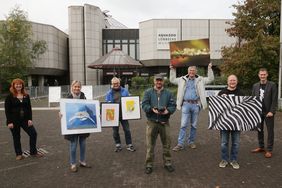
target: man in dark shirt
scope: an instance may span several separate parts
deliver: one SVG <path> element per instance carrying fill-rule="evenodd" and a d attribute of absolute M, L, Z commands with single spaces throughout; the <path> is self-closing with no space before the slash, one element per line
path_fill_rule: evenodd
<path fill-rule="evenodd" d="M 262 120 L 260 126 L 261 131 L 258 131 L 258 135 L 259 147 L 251 151 L 255 153 L 265 152 L 265 156 L 266 158 L 270 158 L 272 157 L 272 153 L 274 140 L 274 116 L 277 108 L 278 98 L 277 92 L 277 88 L 275 83 L 267 80 L 268 74 L 267 69 L 263 68 L 262 67 L 259 71 L 258 76 L 260 80 L 260 82 L 258 82 L 253 85 L 252 94 L 254 96 L 260 97 L 262 101 Z M 264 122 L 265 122 L 267 129 L 268 136 L 267 139 L 267 147 L 265 151 L 264 144 Z"/>

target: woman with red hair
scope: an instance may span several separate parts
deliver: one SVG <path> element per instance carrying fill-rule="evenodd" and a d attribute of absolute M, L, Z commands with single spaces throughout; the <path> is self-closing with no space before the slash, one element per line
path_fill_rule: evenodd
<path fill-rule="evenodd" d="M 36 143 L 37 137 L 37 133 L 33 125 L 32 118 L 32 112 L 30 98 L 25 89 L 24 81 L 18 78 L 12 81 L 10 88 L 10 93 L 5 100 L 5 112 L 7 121 L 7 125 L 11 132 L 13 137 L 14 147 L 16 155 L 16 160 L 20 160 L 24 159 L 22 152 L 20 137 L 20 127 L 29 135 L 30 139 L 30 152 L 31 156 L 38 157 L 42 157 L 42 154 L 37 153 Z"/>

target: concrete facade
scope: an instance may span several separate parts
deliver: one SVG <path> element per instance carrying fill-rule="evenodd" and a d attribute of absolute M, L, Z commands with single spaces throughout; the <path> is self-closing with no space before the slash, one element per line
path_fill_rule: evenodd
<path fill-rule="evenodd" d="M 70 66 L 70 80 L 81 80 L 83 84 L 91 85 L 95 85 L 99 84 L 101 75 L 98 70 L 90 69 L 86 67 L 97 59 L 102 56 L 102 29 L 105 28 L 104 15 L 100 8 L 92 5 L 85 4 L 84 6 L 69 6 L 69 44 Z"/>
<path fill-rule="evenodd" d="M 217 19 L 213 20 L 207 19 L 153 19 L 141 22 L 140 22 L 139 26 L 140 54 L 140 59 L 145 66 L 168 66 L 169 62 L 170 56 L 169 48 L 158 49 L 157 38 L 158 33 L 160 33 L 160 30 L 167 30 L 167 32 L 174 29 L 175 30 L 171 32 L 176 34 L 176 41 L 187 40 L 199 39 L 204 38 L 209 38 L 210 40 L 211 60 L 217 60 L 221 59 L 221 48 L 225 46 L 230 46 L 236 42 L 236 38 L 229 37 L 225 31 L 229 26 L 226 22 L 233 20 L 224 19 Z"/>
<path fill-rule="evenodd" d="M 47 45 L 47 49 L 45 53 L 39 56 L 39 57 L 34 63 L 30 71 L 29 81 L 28 85 L 31 86 L 32 84 L 32 80 L 35 79 L 38 81 L 38 85 L 43 85 L 44 81 L 46 81 L 50 76 L 54 78 L 54 77 L 58 77 L 58 78 L 63 76 L 68 75 L 68 35 L 60 30 L 53 26 L 39 23 L 32 22 L 32 30 L 33 34 L 32 38 L 35 40 L 42 40 L 46 41 Z"/>

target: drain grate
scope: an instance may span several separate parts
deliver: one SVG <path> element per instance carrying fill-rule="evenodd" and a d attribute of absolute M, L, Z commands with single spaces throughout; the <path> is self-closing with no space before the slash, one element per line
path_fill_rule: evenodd
<path fill-rule="evenodd" d="M 37 152 L 40 154 L 43 154 L 44 155 L 48 153 L 48 151 L 47 151 L 42 148 L 37 148 Z M 30 156 L 30 152 L 31 151 L 27 150 L 25 151 L 24 151 L 22 155 L 26 158 Z"/>

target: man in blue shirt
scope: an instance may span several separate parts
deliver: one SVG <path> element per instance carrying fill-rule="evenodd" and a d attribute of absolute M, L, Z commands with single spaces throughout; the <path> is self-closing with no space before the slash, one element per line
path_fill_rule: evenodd
<path fill-rule="evenodd" d="M 186 131 L 187 127 L 191 124 L 191 129 L 190 133 L 188 137 L 188 144 L 192 149 L 196 149 L 195 139 L 198 120 L 198 116 L 201 108 L 205 109 L 207 106 L 206 96 L 205 89 L 204 85 L 209 83 L 214 80 L 214 76 L 213 72 L 211 68 L 212 64 L 210 63 L 208 67 L 208 77 L 197 76 L 197 70 L 195 66 L 190 66 L 188 69 L 188 74 L 184 76 L 176 78 L 176 72 L 175 68 L 171 65 L 170 74 L 170 82 L 178 86 L 177 99 L 176 105 L 177 103 L 177 109 L 182 111 L 181 121 L 181 125 L 178 138 L 178 143 L 173 149 L 173 151 L 180 151 L 184 149 L 185 142 L 186 136 Z"/>
<path fill-rule="evenodd" d="M 128 90 L 120 86 L 120 79 L 116 77 L 114 77 L 111 81 L 112 85 L 110 90 L 107 93 L 105 98 L 106 102 L 117 103 L 121 103 L 121 97 L 125 97 L 129 96 Z M 120 115 L 119 120 L 123 128 L 124 133 L 125 135 L 125 139 L 127 146 L 126 150 L 133 152 L 135 151 L 135 149 L 132 144 L 131 134 L 129 126 L 128 120 L 122 120 L 122 117 L 120 112 Z M 122 150 L 120 137 L 119 132 L 119 126 L 117 127 L 113 127 L 113 136 L 116 146 L 115 152 L 119 152 Z"/>

